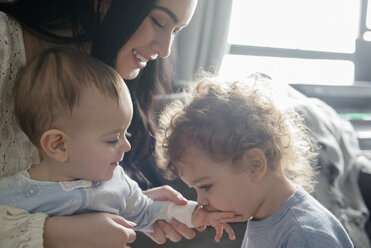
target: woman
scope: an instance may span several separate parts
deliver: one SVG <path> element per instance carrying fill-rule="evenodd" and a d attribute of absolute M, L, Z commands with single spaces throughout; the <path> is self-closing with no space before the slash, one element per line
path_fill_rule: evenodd
<path fill-rule="evenodd" d="M 198 0 L 78 0 L 55 1 L 47 0 L 23 0 L 8 4 L 0 3 L 0 14 L 0 114 L 1 118 L 0 129 L 0 171 L 2 177 L 14 174 L 39 160 L 36 150 L 19 130 L 13 118 L 12 84 L 18 69 L 31 58 L 47 48 L 60 45 L 66 45 L 77 48 L 96 57 L 116 69 L 125 80 L 130 88 L 136 111 L 131 126 L 133 148 L 124 161 L 126 169 L 141 177 L 137 166 L 147 159 L 151 151 L 152 142 L 150 133 L 153 128 L 152 120 L 153 110 L 153 96 L 168 89 L 169 84 L 164 72 L 166 60 L 157 58 L 165 58 L 169 55 L 173 39 L 176 33 L 189 23 Z M 5 247 L 18 247 L 23 246 L 40 247 L 121 247 L 135 240 L 135 233 L 130 229 L 130 225 L 122 218 L 105 213 L 91 213 L 82 215 L 65 217 L 49 217 L 39 214 L 32 215 L 3 206 L 0 209 L 0 240 Z M 157 243 L 164 243 L 167 237 L 174 241 L 179 241 L 181 237 L 192 238 L 195 232 L 174 221 L 171 226 L 161 221 L 154 224 L 155 233 L 152 237 Z M 184 203 L 178 193 L 167 186 L 146 191 L 149 197 L 159 200 L 171 200 L 179 204 Z"/>

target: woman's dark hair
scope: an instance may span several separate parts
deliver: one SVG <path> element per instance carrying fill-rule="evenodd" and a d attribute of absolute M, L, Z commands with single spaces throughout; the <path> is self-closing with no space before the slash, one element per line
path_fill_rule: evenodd
<path fill-rule="evenodd" d="M 118 51 L 127 42 L 150 12 L 157 0 L 112 0 L 111 5 L 104 19 L 100 22 L 99 8 L 102 0 L 19 0 L 9 3 L 0 3 L 0 10 L 17 19 L 24 28 L 44 39 L 60 44 L 75 43 L 79 45 L 86 41 L 92 41 L 91 54 L 108 65 L 115 67 Z M 153 155 L 153 137 L 151 133 L 155 129 L 154 112 L 154 95 L 171 91 L 172 79 L 169 60 L 160 58 L 154 61 L 150 61 L 135 80 L 125 80 L 130 90 L 134 104 L 134 115 L 130 128 L 132 149 L 125 157 L 125 168 L 144 189 L 149 183 L 140 171 L 142 165 L 146 165 L 146 161 Z M 73 36 L 58 36 L 52 30 L 71 28 Z"/>

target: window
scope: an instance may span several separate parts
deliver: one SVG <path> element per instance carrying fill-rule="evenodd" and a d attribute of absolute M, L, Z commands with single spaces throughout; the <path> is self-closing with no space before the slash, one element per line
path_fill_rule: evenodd
<path fill-rule="evenodd" d="M 355 68 L 357 57 L 356 41 L 362 30 L 367 34 L 367 29 L 363 29 L 366 25 L 371 26 L 371 20 L 362 22 L 362 14 L 361 10 L 364 3 L 359 0 L 247 0 L 234 0 L 233 5 L 228 40 L 230 47 L 229 53 L 224 56 L 219 76 L 229 79 L 243 77 L 258 71 L 270 75 L 273 79 L 289 83 L 351 85 L 355 80 Z"/>

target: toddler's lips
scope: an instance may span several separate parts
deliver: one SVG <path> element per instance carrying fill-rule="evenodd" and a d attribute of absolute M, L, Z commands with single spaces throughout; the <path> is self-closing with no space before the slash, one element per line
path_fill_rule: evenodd
<path fill-rule="evenodd" d="M 114 166 L 118 166 L 119 164 L 119 162 L 111 162 L 110 164 Z"/>

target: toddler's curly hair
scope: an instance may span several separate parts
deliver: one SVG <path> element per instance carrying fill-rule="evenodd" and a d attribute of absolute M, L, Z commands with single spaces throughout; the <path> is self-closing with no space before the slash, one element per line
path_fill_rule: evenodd
<path fill-rule="evenodd" d="M 188 147 L 195 146 L 202 150 L 213 160 L 231 160 L 237 166 L 244 153 L 251 148 L 260 148 L 266 156 L 269 169 L 273 171 L 281 169 L 286 177 L 294 183 L 300 185 L 309 192 L 313 190 L 315 172 L 310 163 L 316 156 L 316 148 L 307 134 L 307 129 L 303 123 L 302 118 L 294 111 L 290 109 L 280 110 L 273 102 L 269 95 L 265 94 L 264 87 L 259 87 L 259 77 L 255 77 L 254 82 L 234 82 L 230 83 L 222 82 L 215 77 L 206 76 L 198 80 L 185 90 L 182 99 L 176 100 L 167 105 L 161 115 L 156 140 L 156 147 L 157 163 L 170 179 L 179 174 L 177 164 L 183 157 Z"/>

